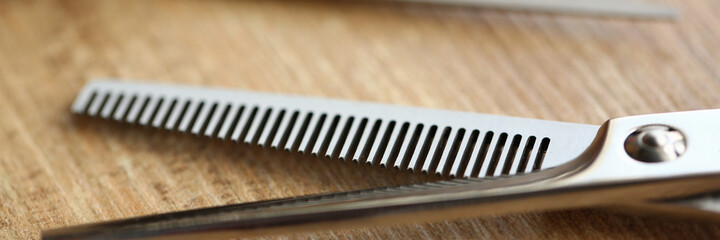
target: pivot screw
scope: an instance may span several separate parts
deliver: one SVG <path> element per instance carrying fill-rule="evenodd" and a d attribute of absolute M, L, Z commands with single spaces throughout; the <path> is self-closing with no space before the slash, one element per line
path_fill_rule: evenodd
<path fill-rule="evenodd" d="M 640 128 L 628 136 L 624 144 L 625 149 L 629 156 L 637 160 L 645 162 L 665 162 L 674 160 L 680 157 L 686 150 L 686 141 L 684 135 L 678 130 L 668 126 L 662 125 L 647 125 Z"/>

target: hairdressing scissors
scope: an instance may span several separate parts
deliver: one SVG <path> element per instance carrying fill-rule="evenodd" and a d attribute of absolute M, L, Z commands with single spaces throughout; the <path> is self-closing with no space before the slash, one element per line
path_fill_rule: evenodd
<path fill-rule="evenodd" d="M 298 197 L 177 212 L 46 231 L 44 239 L 112 239 L 249 236 L 376 225 L 396 224 L 568 208 L 617 206 L 716 218 L 719 204 L 715 197 L 720 177 L 720 149 L 713 137 L 720 133 L 720 125 L 713 119 L 720 119 L 720 110 L 704 110 L 635 116 L 612 119 L 599 126 L 379 104 L 197 87 L 108 80 L 92 81 L 81 91 L 71 109 L 77 114 L 221 139 L 238 143 L 345 161 L 439 175 L 446 180 L 420 184 Z"/>

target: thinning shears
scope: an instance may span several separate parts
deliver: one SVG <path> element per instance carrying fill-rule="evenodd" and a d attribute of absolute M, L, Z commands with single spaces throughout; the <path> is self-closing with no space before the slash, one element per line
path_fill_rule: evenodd
<path fill-rule="evenodd" d="M 704 216 L 718 216 L 715 193 L 720 187 L 720 147 L 713 137 L 720 133 L 720 109 L 645 115 L 612 119 L 599 126 L 378 104 L 196 87 L 108 80 L 92 81 L 81 91 L 72 107 L 73 113 L 139 125 L 222 139 L 243 144 L 362 164 L 395 168 L 440 176 L 448 180 L 421 184 L 299 197 L 200 209 L 52 230 L 42 235 L 46 239 L 103 239 L 228 237 L 263 235 L 292 232 L 441 220 L 511 213 L 585 207 L 620 206 L 664 212 L 681 212 Z"/>

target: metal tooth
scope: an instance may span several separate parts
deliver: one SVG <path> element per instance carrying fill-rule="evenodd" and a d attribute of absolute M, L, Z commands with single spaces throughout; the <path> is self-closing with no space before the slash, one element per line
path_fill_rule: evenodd
<path fill-rule="evenodd" d="M 424 126 L 421 131 L 421 133 L 416 143 L 415 148 L 410 159 L 410 162 L 408 166 L 410 170 L 415 171 L 420 171 L 422 170 L 422 166 L 421 164 L 419 168 L 418 166 L 418 162 L 420 161 L 421 155 L 422 150 L 425 144 L 427 138 L 430 133 L 432 127 L 430 126 Z M 426 159 L 424 158 L 421 160 L 423 161 Z"/>
<path fill-rule="evenodd" d="M 541 169 L 544 156 L 545 155 L 541 152 L 547 151 L 550 140 L 549 138 L 544 138 L 539 142 L 541 142 L 539 148 L 538 146 L 537 154 L 538 154 L 533 164 L 532 171 L 536 171 Z"/>
<path fill-rule="evenodd" d="M 238 116 L 242 114 L 244 110 L 241 104 L 232 104 L 227 116 L 226 117 L 221 126 L 221 128 L 217 136 L 220 139 L 227 139 L 232 133 L 232 127 L 238 119 Z"/>
<path fill-rule="evenodd" d="M 325 152 L 321 152 L 326 139 L 328 137 L 332 138 L 334 134 L 338 134 L 337 131 L 337 125 L 340 119 L 333 116 L 327 116 L 318 136 L 316 142 L 313 147 L 312 153 L 322 157 L 328 151 L 325 148 Z M 324 146 L 327 147 L 329 146 Z"/>
<path fill-rule="evenodd" d="M 449 149 L 448 145 L 451 141 L 450 137 L 453 129 L 449 127 L 445 127 L 440 131 L 439 129 L 440 138 L 435 147 L 430 153 L 431 158 L 430 163 L 430 167 L 425 171 L 430 174 L 435 173 L 439 167 L 440 162 L 444 161 L 443 158 L 444 154 L 443 153 L 448 151 Z"/>
<path fill-rule="evenodd" d="M 463 129 L 453 129 L 451 134 L 447 141 L 447 145 L 445 146 L 445 150 L 439 163 L 437 168 L 436 173 L 443 176 L 450 176 L 453 164 L 457 161 L 461 161 L 459 159 L 462 155 L 462 145 L 464 145 L 463 139 L 464 141 L 469 134 Z"/>
<path fill-rule="evenodd" d="M 151 118 L 155 112 L 157 108 L 157 106 L 161 100 L 161 98 L 157 97 L 152 97 L 141 114 L 142 114 L 138 123 L 144 126 L 148 125 L 149 123 L 152 119 Z"/>
<path fill-rule="evenodd" d="M 248 123 L 245 135 L 239 139 L 237 140 L 246 143 L 252 143 L 253 139 L 258 131 L 263 131 L 262 127 L 263 121 L 262 121 L 265 117 L 267 115 L 273 110 L 271 109 L 267 109 L 263 107 L 258 107 L 257 110 L 253 109 L 255 116 L 248 120 Z"/>
<path fill-rule="evenodd" d="M 212 136 L 218 128 L 219 124 L 224 120 L 223 117 L 227 118 L 230 112 L 231 108 L 232 107 L 228 104 L 217 104 L 217 106 L 215 112 L 210 119 L 207 127 L 205 130 L 204 135 L 208 137 L 214 137 Z"/>
<path fill-rule="evenodd" d="M 324 115 L 321 115 L 317 118 L 311 121 L 307 128 L 307 129 L 302 137 L 302 141 L 298 148 L 298 152 L 308 154 L 307 151 L 307 146 L 311 144 L 311 143 L 314 144 L 315 139 L 312 139 L 313 136 L 316 130 L 318 124 L 323 124 L 326 117 L 325 113 Z"/>
<path fill-rule="evenodd" d="M 216 102 L 212 104 L 205 104 L 203 108 L 200 111 L 194 124 L 191 129 L 191 133 L 195 135 L 200 135 L 201 133 L 200 132 L 204 126 L 205 126 L 208 121 L 210 117 L 211 111 L 215 111 L 211 114 L 215 114 L 218 115 L 217 110 L 218 107 Z"/>
<path fill-rule="evenodd" d="M 505 140 L 505 143 L 499 156 L 497 159 L 497 165 L 495 166 L 495 170 L 491 175 L 487 175 L 485 176 L 492 177 L 496 177 L 502 175 L 502 169 L 508 157 L 513 154 L 512 151 L 512 144 L 514 137 L 513 135 L 507 134 L 506 133 L 507 136 Z"/>
<path fill-rule="evenodd" d="M 251 143 L 254 134 L 258 128 L 264 115 L 262 107 L 254 107 L 248 117 L 247 121 L 244 125 L 243 130 L 239 136 L 237 141 L 239 142 L 248 144 Z"/>
<path fill-rule="evenodd" d="M 478 160 L 479 168 L 473 170 L 477 170 L 477 172 L 473 172 L 474 177 L 483 177 L 485 176 L 496 150 L 499 139 L 502 134 L 493 134 L 489 139 L 490 142 L 486 144 L 483 144 L 485 148 L 484 155 L 480 156 L 482 158 L 476 159 Z"/>
<path fill-rule="evenodd" d="M 181 119 L 182 119 L 179 126 L 178 127 L 178 131 L 182 132 L 186 132 L 190 126 L 189 126 L 194 119 L 195 116 L 199 108 L 203 105 L 201 100 L 191 100 L 189 107 L 187 109 L 183 115 Z"/>
<path fill-rule="evenodd" d="M 390 150 L 387 160 L 384 165 L 388 167 L 398 167 L 402 164 L 403 160 L 403 155 L 401 151 L 406 142 L 409 142 L 412 136 L 412 132 L 411 123 L 405 122 L 398 126 L 398 130 L 397 135 L 391 144 L 392 144 L 392 148 Z"/>
<path fill-rule="evenodd" d="M 91 104 L 90 100 L 96 100 L 98 95 L 99 95 L 97 90 L 87 90 L 85 91 L 81 91 L 79 94 L 71 107 L 71 111 L 74 113 L 79 114 L 84 113 L 85 109 L 87 109 L 89 104 Z"/>
<path fill-rule="evenodd" d="M 449 159 L 453 153 L 453 146 L 455 143 L 457 137 L 460 132 L 460 129 L 453 129 L 449 130 L 451 131 L 447 139 L 446 139 L 442 154 L 437 164 L 437 166 L 434 172 L 441 175 L 443 174 L 445 166 L 448 161 L 448 157 Z M 456 155 L 452 158 L 456 157 Z"/>
<path fill-rule="evenodd" d="M 402 130 L 404 123 L 396 123 L 393 129 L 390 133 L 391 134 L 387 143 L 387 146 L 380 160 L 380 165 L 383 166 L 388 166 L 388 163 L 393 164 L 396 160 L 397 155 L 393 155 L 393 151 L 395 148 L 396 144 L 403 144 L 397 142 Z"/>
<path fill-rule="evenodd" d="M 472 155 L 465 151 L 472 151 L 475 147 L 473 142 L 471 140 L 473 133 L 472 131 L 466 131 L 461 141 L 456 158 L 455 158 L 450 171 L 449 175 L 453 177 L 458 176 L 462 177 L 464 173 L 461 168 L 462 165 L 468 166 L 464 164 L 465 158 L 468 158 Z"/>
<path fill-rule="evenodd" d="M 435 154 L 438 150 L 442 138 L 444 129 L 440 128 L 437 128 L 437 129 L 431 143 L 428 153 L 426 157 L 423 165 L 421 169 L 422 172 L 431 173 L 430 171 L 430 167 L 433 162 L 433 158 Z"/>
<path fill-rule="evenodd" d="M 174 101 L 176 100 L 171 100 L 163 97 L 159 97 L 160 99 L 164 99 L 160 105 L 157 109 L 156 115 L 151 124 L 153 128 L 154 127 L 157 128 L 161 128 L 164 120 L 168 118 L 168 111 L 170 111 L 170 108 L 173 107 L 173 102 L 176 106 L 177 104 L 178 103 Z"/>
<path fill-rule="evenodd" d="M 378 144 L 378 135 L 382 135 L 383 126 L 387 125 L 387 121 L 383 121 L 379 119 L 377 119 L 368 130 L 367 139 L 361 143 L 362 145 L 362 151 L 360 151 L 357 160 L 358 163 L 372 164 L 373 156 L 373 149 L 376 147 L 375 144 Z"/>
<path fill-rule="evenodd" d="M 135 104 L 134 104 L 130 110 L 126 119 L 127 122 L 131 123 L 135 123 L 138 119 L 144 106 L 150 101 L 151 97 L 149 96 L 146 96 L 142 97 L 138 97 Z"/>
<path fill-rule="evenodd" d="M 503 173 L 503 175 L 510 175 L 515 174 L 519 166 L 523 153 L 525 146 L 529 138 L 527 137 L 521 137 L 521 138 L 514 156 L 512 160 L 512 163 L 508 172 L 507 173 Z"/>
<path fill-rule="evenodd" d="M 484 161 L 492 150 L 493 139 L 498 136 L 491 132 L 487 132 L 483 133 L 481 132 L 478 137 L 475 147 L 471 156 L 465 172 L 463 176 L 466 177 L 476 177 L 476 167 L 478 172 L 482 170 L 482 166 L 488 161 Z M 491 142 L 484 142 L 490 133 L 494 135 L 487 140 Z"/>
<path fill-rule="evenodd" d="M 127 94 L 119 103 L 117 109 L 112 117 L 114 120 L 118 121 L 122 121 L 124 116 L 126 116 L 126 115 L 130 109 L 129 109 L 132 104 L 136 104 L 137 98 L 135 95 Z"/>
<path fill-rule="evenodd" d="M 296 112 L 290 111 L 286 111 L 281 123 L 280 124 L 276 135 L 273 139 L 271 146 L 277 149 L 284 149 L 286 143 L 281 142 L 286 134 L 289 136 L 288 132 L 292 126 L 290 124 L 293 118 L 294 115 L 295 117 L 295 121 L 297 121 L 297 117 Z M 287 139 L 283 139 L 286 141 L 287 143 Z"/>
<path fill-rule="evenodd" d="M 252 125 L 245 138 L 245 143 L 249 143 L 257 145 L 258 141 L 257 141 L 260 137 L 260 135 L 265 131 L 269 131 L 265 128 L 267 128 L 267 121 L 269 121 L 269 118 L 273 111 L 273 108 L 266 108 L 264 111 L 258 110 L 254 121 Z"/>
<path fill-rule="evenodd" d="M 366 118 L 362 119 L 356 118 L 348 133 L 346 140 L 345 138 L 345 143 L 342 148 L 339 154 L 339 158 L 351 161 L 354 156 L 348 156 L 351 152 L 358 148 L 359 142 L 355 144 L 355 140 L 360 138 L 362 135 L 362 133 L 366 127 L 368 121 Z M 354 155 L 354 152 L 351 153 Z M 365 123 L 365 125 L 362 124 Z"/>
<path fill-rule="evenodd" d="M 385 135 L 392 134 L 392 131 L 395 127 L 396 123 L 393 121 L 383 121 L 381 124 L 379 129 L 376 134 L 369 154 L 367 157 L 367 163 L 374 165 L 379 165 L 379 162 L 382 155 L 384 155 L 387 149 L 387 142 L 384 140 L 391 137 Z"/>
<path fill-rule="evenodd" d="M 93 101 L 88 109 L 87 115 L 91 116 L 96 116 L 105 103 L 107 99 L 111 94 L 110 92 L 107 92 L 103 94 L 98 94 L 98 95 L 94 101 Z"/>
<path fill-rule="evenodd" d="M 303 136 L 305 133 L 306 129 L 302 129 L 306 122 L 312 122 L 313 113 L 309 112 L 300 112 L 292 128 L 292 131 L 286 143 L 284 148 L 289 151 L 293 151 L 294 146 L 301 144 L 297 141 L 301 141 Z"/>
<path fill-rule="evenodd" d="M 318 154 L 321 156 L 331 157 L 337 148 L 339 152 L 338 140 L 339 137 L 346 137 L 347 131 L 350 131 L 344 127 L 344 123 L 345 124 L 349 118 L 345 118 L 340 116 L 341 115 L 337 115 L 332 119 L 331 126 L 332 124 L 330 132 L 324 137 L 321 150 Z M 344 143 L 339 143 L 341 145 Z"/>
<path fill-rule="evenodd" d="M 482 168 L 478 176 L 484 177 L 487 176 L 493 176 L 490 171 L 494 166 L 496 171 L 497 169 L 495 165 L 499 162 L 502 157 L 504 149 L 506 151 L 507 139 L 507 133 L 501 133 L 496 135 L 496 139 L 494 139 L 492 146 L 489 150 L 485 160 Z M 498 160 L 495 163 L 494 160 Z M 503 141 L 501 140 L 506 139 Z"/>
<path fill-rule="evenodd" d="M 165 124 L 165 128 L 169 130 L 173 130 L 177 124 L 178 121 L 181 116 L 182 115 L 186 105 L 189 104 L 189 100 L 185 101 L 178 100 L 176 103 L 175 107 L 170 111 L 170 114 Z"/>
<path fill-rule="evenodd" d="M 417 131 L 421 130 L 422 126 L 421 124 L 412 123 L 408 123 L 409 125 L 404 141 L 400 144 L 402 144 L 398 153 L 397 159 L 395 162 L 394 167 L 399 169 L 408 168 L 404 166 L 410 166 L 409 163 L 414 152 L 409 152 L 411 148 L 415 148 L 418 142 L 413 142 L 413 138 Z"/>
<path fill-rule="evenodd" d="M 264 130 L 258 141 L 258 145 L 265 147 L 271 147 L 271 143 L 267 144 L 268 139 L 273 139 L 278 138 L 278 130 L 280 129 L 280 125 L 283 119 L 288 118 L 287 114 L 285 110 L 279 110 L 273 112 L 271 116 L 269 117 Z M 276 129 L 274 133 L 273 129 Z M 282 117 L 282 119 L 278 118 Z"/>
<path fill-rule="evenodd" d="M 344 145 L 347 138 L 347 135 L 350 130 L 349 126 L 346 127 L 347 123 L 352 124 L 353 117 L 341 117 L 340 115 L 336 115 L 333 119 L 331 123 L 331 127 L 330 131 L 322 142 L 322 146 L 318 155 L 321 156 L 323 155 L 327 157 L 337 157 L 338 154 L 340 154 L 340 148 Z"/>
<path fill-rule="evenodd" d="M 292 136 L 298 132 L 298 128 L 302 127 L 305 118 L 302 112 L 298 111 L 294 111 L 290 118 L 291 118 L 286 129 L 284 134 L 278 144 L 278 149 L 292 149 L 293 145 L 294 145 L 296 136 Z"/>
<path fill-rule="evenodd" d="M 346 120 L 340 120 L 337 127 L 335 131 L 336 131 L 330 143 L 326 153 L 326 157 L 336 158 L 345 155 L 341 155 L 342 149 L 344 149 L 346 145 L 349 145 L 352 137 L 351 134 L 354 127 L 355 119 L 352 117 L 340 117 Z"/>
<path fill-rule="evenodd" d="M 363 152 L 365 152 L 366 148 L 370 147 L 372 147 L 368 145 L 368 141 L 373 133 L 372 132 L 373 128 L 375 128 L 375 125 L 378 125 L 382 122 L 378 122 L 381 120 L 369 120 L 365 126 L 365 128 L 363 131 L 362 136 L 360 136 L 360 141 L 358 142 L 358 146 L 351 160 L 356 161 L 360 163 L 363 163 L 364 159 L 362 159 L 363 157 Z M 370 151 L 369 148 L 368 151 Z"/>
<path fill-rule="evenodd" d="M 538 147 L 539 142 L 535 136 L 528 137 L 528 141 L 525 145 L 523 151 L 523 155 L 526 155 L 526 162 L 522 163 L 523 164 L 518 163 L 518 168 L 514 171 L 516 174 L 520 174 L 530 172 L 532 169 L 533 160 L 537 153 L 536 153 L 539 146 Z"/>
<path fill-rule="evenodd" d="M 103 118 L 109 118 L 115 109 L 116 104 L 117 106 L 117 101 L 119 100 L 122 95 L 123 94 L 111 94 L 107 101 L 106 100 L 105 106 L 102 110 L 102 112 L 98 115 Z"/>
<path fill-rule="evenodd" d="M 508 133 L 502 152 L 499 157 L 497 161 L 497 165 L 494 172 L 493 171 L 492 175 L 487 175 L 493 177 L 502 175 L 502 171 L 505 164 L 512 159 L 507 159 L 510 158 L 514 158 L 515 156 L 513 149 L 513 143 L 515 140 L 515 136 L 509 135 Z"/>
<path fill-rule="evenodd" d="M 232 134 L 230 139 L 234 141 L 240 142 L 244 140 L 239 138 L 243 137 L 244 138 L 245 137 L 240 135 L 244 132 L 250 131 L 249 130 L 249 126 L 248 122 L 252 121 L 256 114 L 257 114 L 258 108 L 256 107 L 252 108 L 248 106 L 244 109 L 244 110 L 239 120 L 236 124 L 236 126 Z"/>

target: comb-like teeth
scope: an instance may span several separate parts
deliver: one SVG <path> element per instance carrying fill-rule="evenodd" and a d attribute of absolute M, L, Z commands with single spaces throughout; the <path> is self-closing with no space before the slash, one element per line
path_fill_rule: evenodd
<path fill-rule="evenodd" d="M 297 112 L 282 110 L 281 113 L 283 113 L 282 117 L 277 124 L 278 127 L 275 136 L 271 137 L 271 147 L 277 149 L 283 149 L 286 142 L 289 136 L 289 133 L 291 129 L 291 125 L 293 125 L 296 120 L 297 116 Z"/>
<path fill-rule="evenodd" d="M 195 118 L 195 114 L 198 109 L 201 105 L 201 103 L 197 101 L 194 101 L 190 100 L 184 112 L 180 118 L 178 125 L 177 130 L 181 132 L 186 132 L 188 128 L 191 123 Z"/>
<path fill-rule="evenodd" d="M 102 112 L 100 113 L 100 117 L 105 118 L 109 118 L 110 116 L 114 111 L 118 101 L 121 98 L 122 94 L 113 94 L 108 97 L 107 101 L 102 109 Z"/>
<path fill-rule="evenodd" d="M 151 120 L 151 119 L 156 112 L 157 112 L 158 106 L 163 100 L 163 99 L 156 97 L 152 97 L 148 102 L 144 110 L 140 116 L 139 122 L 138 123 L 142 125 L 148 125 Z"/>
<path fill-rule="evenodd" d="M 337 129 L 335 134 L 332 138 L 328 145 L 328 149 L 326 151 L 325 156 L 331 158 L 339 158 L 343 147 L 347 144 L 348 135 L 351 130 L 353 125 L 354 119 L 353 117 L 346 117 L 348 118 L 338 120 L 339 124 L 341 124 Z"/>
<path fill-rule="evenodd" d="M 104 93 L 106 94 L 98 93 L 94 93 L 94 95 L 98 95 L 93 101 L 88 104 L 86 109 L 87 109 L 86 113 L 91 116 L 96 116 L 101 109 L 103 107 L 107 100 L 110 95 L 110 93 Z"/>
<path fill-rule="evenodd" d="M 77 98 L 72 107 L 74 113 L 217 138 L 266 147 L 373 165 L 423 172 L 445 176 L 470 177 L 490 177 L 535 171 L 558 165 L 578 155 L 589 145 L 597 130 L 595 126 L 457 112 L 390 106 L 378 104 L 318 99 L 215 89 L 192 88 L 168 85 L 107 81 L 96 81 L 87 85 Z"/>
<path fill-rule="evenodd" d="M 295 124 L 293 125 L 291 134 L 290 134 L 285 146 L 286 150 L 293 152 L 295 152 L 299 150 L 304 135 L 306 134 L 308 126 L 310 125 L 313 119 L 313 112 L 302 112 L 297 118 Z"/>
<path fill-rule="evenodd" d="M 119 121 L 123 119 L 127 114 L 131 105 L 135 102 L 137 97 L 132 97 L 124 96 L 120 101 L 114 114 L 113 117 L 114 120 Z"/>
<path fill-rule="evenodd" d="M 284 140 L 283 140 L 281 145 L 285 150 L 295 152 L 293 151 L 297 151 L 300 141 L 302 137 L 298 138 L 298 136 L 302 136 L 306 131 L 312 117 L 312 112 L 305 112 L 295 111 L 291 122 L 288 127 L 287 133 L 287 137 L 283 136 Z"/>
<path fill-rule="evenodd" d="M 203 135 L 207 137 L 214 137 L 218 133 L 220 124 L 222 123 L 227 116 L 231 108 L 230 104 L 224 104 L 220 105 L 216 104 L 216 108 L 215 111 L 211 112 L 209 117 L 208 124 L 204 131 Z"/>
<path fill-rule="evenodd" d="M 475 146 L 479 132 L 478 130 L 475 130 L 470 133 L 466 132 L 459 148 L 457 149 L 462 152 L 457 153 L 460 157 L 455 159 L 451 166 L 449 174 L 454 177 L 458 174 L 464 174 L 471 156 L 473 150 Z"/>
<path fill-rule="evenodd" d="M 360 121 L 349 129 L 351 129 L 347 136 L 348 136 L 339 154 L 339 158 L 346 160 L 352 160 L 356 150 L 358 147 L 360 140 L 368 121 L 367 117 L 359 120 Z"/>
<path fill-rule="evenodd" d="M 132 123 L 136 123 L 140 115 L 143 108 L 149 100 L 149 96 L 147 97 L 137 97 L 136 102 L 132 105 L 128 111 L 127 117 L 126 118 L 126 122 Z"/>
<path fill-rule="evenodd" d="M 395 126 L 395 121 L 383 121 L 380 125 L 380 127 L 376 134 L 374 138 L 373 144 L 367 157 L 366 163 L 373 165 L 378 165 L 383 154 L 384 154 L 387 147 L 387 143 L 393 130 Z"/>
<path fill-rule="evenodd" d="M 207 127 L 207 123 L 209 120 L 209 116 L 208 115 L 212 112 L 214 112 L 217 107 L 217 104 L 213 104 L 207 105 L 204 103 L 202 103 L 202 107 L 198 111 L 197 116 L 194 122 L 189 130 L 192 134 L 196 135 L 200 135 L 203 130 L 204 127 Z"/>
<path fill-rule="evenodd" d="M 239 118 L 243 110 L 243 106 L 240 104 L 236 104 L 230 103 L 230 109 L 228 110 L 228 114 L 222 122 L 217 137 L 220 139 L 228 139 L 230 135 L 236 126 L 237 121 Z"/>
<path fill-rule="evenodd" d="M 442 157 L 439 162 L 437 168 L 436 173 L 443 175 L 450 175 L 450 171 L 452 166 L 452 163 L 456 160 L 460 146 L 463 142 L 463 138 L 465 134 L 465 129 L 459 129 L 458 131 L 454 131 L 450 136 L 449 141 L 451 141 L 451 144 L 446 144 L 446 149 L 443 153 Z"/>

